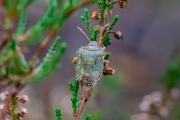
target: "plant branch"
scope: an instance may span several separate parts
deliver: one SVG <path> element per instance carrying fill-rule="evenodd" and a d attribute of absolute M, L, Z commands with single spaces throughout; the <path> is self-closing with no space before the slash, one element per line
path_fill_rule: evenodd
<path fill-rule="evenodd" d="M 9 107 L 9 105 L 13 97 L 14 96 L 18 94 L 25 86 L 26 85 L 17 85 L 13 87 L 12 87 L 9 92 L 9 94 L 5 101 L 4 106 L 4 107 L 1 112 L 0 120 L 5 120 L 5 117 Z"/>
<path fill-rule="evenodd" d="M 92 0 L 84 0 L 76 6 L 67 11 L 64 17 L 65 18 L 63 22 L 62 21 L 62 25 L 66 19 L 70 17 L 68 16 L 70 16 L 76 11 L 81 8 L 86 6 L 92 3 Z M 19 42 L 25 41 L 27 39 L 29 39 L 27 38 L 31 36 L 27 33 L 26 33 L 23 35 L 18 37 L 17 41 L 18 39 L 18 43 Z"/>
<path fill-rule="evenodd" d="M 88 93 L 89 92 L 85 92 L 82 96 L 81 100 L 82 98 L 80 106 L 78 110 L 78 114 L 77 112 L 74 116 L 74 120 L 79 120 L 80 118 L 80 116 L 84 107 L 84 106 L 88 99 L 89 98 Z"/>
<path fill-rule="evenodd" d="M 13 32 L 13 26 L 11 26 L 7 31 L 7 36 L 5 40 L 4 40 L 0 46 L 0 53 L 2 50 L 12 38 Z"/>
<path fill-rule="evenodd" d="M 2 36 L 3 29 L 4 15 L 4 3 L 5 1 L 4 0 L 0 0 L 0 36 Z"/>

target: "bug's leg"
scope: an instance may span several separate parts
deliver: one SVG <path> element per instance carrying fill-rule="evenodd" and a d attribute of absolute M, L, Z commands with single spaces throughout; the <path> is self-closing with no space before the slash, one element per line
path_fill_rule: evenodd
<path fill-rule="evenodd" d="M 77 57 L 73 57 L 72 61 L 75 65 L 77 62 Z"/>
<path fill-rule="evenodd" d="M 82 100 L 85 94 L 85 92 L 83 92 L 83 94 L 81 96 L 81 100 Z"/>
<path fill-rule="evenodd" d="M 89 95 L 87 97 L 89 98 L 91 95 L 91 91 L 92 93 L 93 89 L 91 89 L 89 90 L 87 95 Z"/>
<path fill-rule="evenodd" d="M 84 98 L 85 96 L 85 102 L 87 102 L 91 95 L 92 89 L 91 90 L 84 92 L 81 98 Z"/>

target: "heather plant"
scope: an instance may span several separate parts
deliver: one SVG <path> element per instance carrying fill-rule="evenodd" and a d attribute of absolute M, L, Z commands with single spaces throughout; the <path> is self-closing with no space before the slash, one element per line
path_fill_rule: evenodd
<path fill-rule="evenodd" d="M 9 90 L 0 93 L 0 98 L 1 102 L 0 107 L 0 120 L 6 120 L 7 113 L 11 116 L 13 120 L 20 120 L 24 118 L 27 113 L 27 108 L 22 107 L 20 103 L 24 104 L 30 101 L 27 95 L 20 94 L 21 90 L 28 84 L 34 82 L 41 82 L 51 75 L 53 71 L 57 68 L 67 48 L 66 43 L 60 42 L 61 37 L 57 35 L 67 18 L 80 8 L 84 8 L 84 14 L 80 18 L 88 30 L 87 34 L 81 29 L 81 25 L 77 25 L 79 30 L 86 36 L 90 43 L 86 46 L 81 46 L 77 51 L 76 55 L 72 61 L 75 65 L 75 72 L 76 74 L 74 82 L 69 82 L 69 88 L 72 93 L 71 102 L 73 114 L 72 118 L 75 120 L 79 120 L 85 105 L 93 93 L 94 88 L 98 83 L 102 75 L 114 75 L 115 70 L 111 68 L 109 59 L 112 53 L 106 51 L 106 48 L 111 45 L 114 39 L 119 40 L 123 40 L 122 32 L 113 29 L 119 19 L 119 15 L 115 15 L 110 22 L 108 18 L 113 15 L 113 9 L 116 4 L 121 8 L 125 8 L 127 6 L 128 0 L 71 0 L 67 1 L 57 0 L 50 0 L 49 3 L 48 9 L 41 19 L 33 26 L 29 28 L 26 28 L 26 22 L 28 18 L 27 9 L 29 5 L 31 5 L 34 0 L 0 0 L 0 90 L 5 88 Z M 173 108 L 172 105 L 179 96 L 179 85 L 180 71 L 179 59 L 176 63 L 169 67 L 166 73 L 160 82 L 162 86 L 161 91 L 156 91 L 149 95 L 145 96 L 140 104 L 140 109 L 144 112 L 131 116 L 132 120 L 153 120 L 158 119 L 162 120 L 168 118 L 169 114 Z M 40 45 L 30 59 L 27 59 L 25 54 L 27 49 L 36 44 Z M 98 5 L 98 9 L 92 12 L 90 17 L 89 9 L 83 7 L 92 4 Z M 63 118 L 61 113 L 63 109 L 56 108 L 55 112 L 57 120 L 62 120 Z M 44 57 L 41 60 L 40 56 L 50 42 L 50 41 L 54 41 Z M 94 116 L 88 115 L 82 119 L 90 120 Z M 99 22 L 95 25 L 91 24 L 91 18 Z M 18 27 L 14 26 L 18 20 Z M 112 34 L 114 38 L 109 37 Z M 93 62 L 99 60 L 99 62 Z"/>
<path fill-rule="evenodd" d="M 119 39 L 123 38 L 120 32 L 111 31 L 117 22 L 119 17 L 115 16 L 114 20 L 110 23 L 107 22 L 107 18 L 112 14 L 112 9 L 116 2 L 122 7 L 122 4 L 128 2 L 123 0 L 116 1 L 110 0 L 102 0 L 98 1 L 88 0 L 70 0 L 66 3 L 63 1 L 49 0 L 49 7 L 47 11 L 39 21 L 33 26 L 27 29 L 26 26 L 26 22 L 28 18 L 27 9 L 30 4 L 32 4 L 33 0 L 5 0 L 7 1 L 1 0 L 0 3 L 0 33 L 1 37 L 0 50 L 0 89 L 8 87 L 10 88 L 9 91 L 5 91 L 0 94 L 0 97 L 3 102 L 0 106 L 1 111 L 0 120 L 6 120 L 6 114 L 8 114 L 15 120 L 23 119 L 27 113 L 26 108 L 20 107 L 18 103 L 25 103 L 29 101 L 29 99 L 27 95 L 18 94 L 28 83 L 33 82 L 41 81 L 45 80 L 45 78 L 50 76 L 52 72 L 58 65 L 66 50 L 66 43 L 59 43 L 60 37 L 56 35 L 68 17 L 80 8 L 93 3 L 97 4 L 100 8 L 99 12 L 94 12 L 91 17 L 100 21 L 100 24 L 94 27 L 90 24 L 88 8 L 84 10 L 84 14 L 81 18 L 84 22 L 91 35 L 91 41 L 96 41 L 99 48 L 103 49 L 112 43 L 109 37 L 110 32 L 114 34 L 115 38 Z M 82 79 L 77 79 L 74 84 L 69 82 L 69 87 L 72 92 L 72 98 L 73 118 L 77 120 L 79 119 L 84 105 L 91 93 L 92 89 L 88 90 L 80 99 L 79 90 L 79 86 L 81 82 L 82 84 Z M 103 67 L 104 75 L 110 75 L 114 74 L 114 70 L 107 65 L 109 64 L 108 59 L 110 57 L 110 53 L 106 53 L 103 60 Z M 35 52 L 30 60 L 27 60 L 25 53 L 27 48 L 35 44 L 39 44 L 39 46 Z M 47 52 L 44 58 L 42 59 L 39 57 L 44 49 L 47 45 L 54 38 L 54 42 Z M 61 110 L 57 108 L 56 115 L 58 120 L 62 120 L 61 114 Z M 15 22 L 19 19 L 19 23 L 17 29 L 15 26 Z M 90 120 L 92 116 L 88 115 L 85 120 Z"/>
<path fill-rule="evenodd" d="M 49 0 L 49 7 L 47 11 L 39 21 L 33 26 L 25 31 L 26 27 L 26 22 L 28 18 L 27 9 L 30 4 L 32 4 L 33 0 L 1 0 L 0 3 L 0 49 L 0 90 L 9 86 L 10 90 L 3 92 L 0 95 L 1 100 L 4 101 L 1 105 L 1 111 L 0 120 L 6 120 L 6 114 L 11 115 L 13 120 L 18 120 L 24 118 L 27 112 L 25 108 L 17 106 L 19 102 L 24 103 L 28 102 L 29 98 L 25 95 L 20 95 L 19 93 L 28 83 L 33 82 L 41 81 L 45 80 L 45 78 L 50 76 L 52 72 L 58 65 L 61 59 L 65 52 L 67 47 L 66 43 L 59 43 L 60 37 L 56 35 L 68 17 L 80 8 L 92 3 L 92 1 L 90 0 L 83 1 L 79 0 L 71 1 L 67 2 L 66 6 L 62 7 L 63 1 Z M 27 60 L 25 53 L 26 52 L 24 48 L 28 49 L 32 45 L 39 44 L 39 46 L 30 60 Z M 41 60 L 39 56 L 40 56 L 42 52 L 49 42 L 55 39 L 52 45 L 47 52 L 46 56 Z M 20 18 L 18 28 L 15 27 L 15 22 Z"/>
<path fill-rule="evenodd" d="M 180 75 L 180 61 L 179 56 L 176 61 L 175 61 L 170 65 L 169 66 L 165 73 L 165 75 L 161 77 L 160 81 L 159 81 L 161 85 L 161 90 L 152 92 L 152 93 L 145 96 L 144 97 L 142 101 L 139 105 L 140 110 L 142 111 L 141 113 L 132 115 L 132 120 L 143 120 L 145 119 L 150 120 L 154 120 L 158 119 L 161 120 L 172 119 L 177 118 L 178 119 L 180 118 L 175 115 L 172 117 L 174 108 L 175 110 L 176 108 L 179 112 L 179 108 L 178 110 L 175 105 L 176 104 L 178 105 L 177 101 L 179 100 L 180 93 L 179 89 Z"/>

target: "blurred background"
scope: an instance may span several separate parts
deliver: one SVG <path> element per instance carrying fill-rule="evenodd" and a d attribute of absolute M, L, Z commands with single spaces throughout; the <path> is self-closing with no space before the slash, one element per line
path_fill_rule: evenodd
<path fill-rule="evenodd" d="M 118 5 L 114 8 L 112 16 L 119 14 L 120 18 L 114 30 L 119 30 L 123 33 L 124 40 L 122 41 L 115 40 L 112 35 L 113 44 L 106 49 L 107 52 L 111 52 L 110 62 L 110 66 L 116 70 L 115 76 L 103 76 L 98 84 L 94 89 L 91 97 L 85 106 L 81 120 L 88 114 L 92 115 L 92 120 L 127 120 L 132 114 L 139 113 L 139 104 L 143 97 L 145 95 L 160 89 L 159 79 L 164 73 L 171 62 L 175 60 L 179 52 L 180 44 L 180 14 L 178 13 L 180 10 L 180 0 L 131 0 L 125 9 L 120 9 Z M 61 41 L 66 42 L 68 46 L 68 48 L 60 64 L 60 68 L 53 73 L 52 76 L 42 83 L 33 83 L 27 86 L 22 92 L 28 95 L 31 101 L 26 106 L 28 113 L 24 120 L 51 120 L 55 119 L 55 110 L 58 106 L 62 111 L 63 120 L 72 120 L 71 96 L 71 92 L 68 87 L 68 83 L 73 81 L 75 78 L 75 66 L 71 61 L 74 56 L 77 49 L 81 46 L 87 45 L 89 42 L 86 38 L 77 28 L 78 25 L 89 35 L 83 22 L 81 21 L 80 16 L 83 15 L 83 8 L 71 16 L 65 23 L 59 34 L 62 38 Z M 28 10 L 28 28 L 34 25 L 42 16 L 46 12 L 48 4 L 48 0 L 36 0 L 33 5 L 30 6 Z M 91 13 L 99 10 L 96 4 L 87 7 Z M 27 55 L 30 59 L 38 45 L 31 47 Z M 92 20 L 92 25 L 98 25 L 96 21 Z M 42 56 L 42 58 L 49 48 L 48 45 Z M 112 18 L 108 20 L 112 22 Z"/>

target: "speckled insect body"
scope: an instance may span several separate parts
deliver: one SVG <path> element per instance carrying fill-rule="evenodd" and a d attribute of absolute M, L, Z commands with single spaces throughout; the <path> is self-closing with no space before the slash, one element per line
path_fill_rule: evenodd
<path fill-rule="evenodd" d="M 76 73 L 76 78 L 80 80 L 81 80 L 81 84 L 83 88 L 84 91 L 87 91 L 94 87 L 94 86 L 100 78 L 103 72 L 104 66 L 104 58 L 105 52 L 102 48 L 97 45 L 97 42 L 93 41 L 91 41 L 89 45 L 79 48 L 77 52 L 76 51 L 77 57 L 77 61 L 75 69 Z"/>

